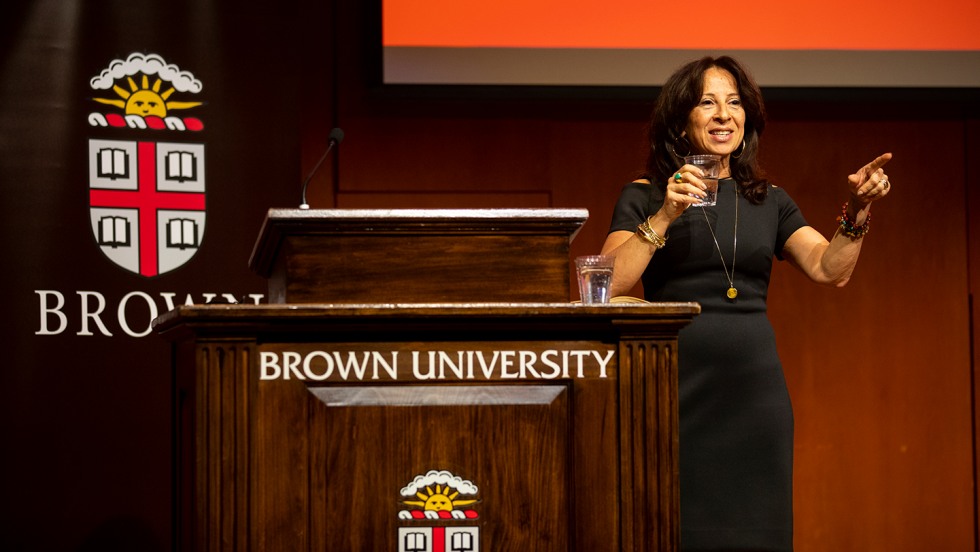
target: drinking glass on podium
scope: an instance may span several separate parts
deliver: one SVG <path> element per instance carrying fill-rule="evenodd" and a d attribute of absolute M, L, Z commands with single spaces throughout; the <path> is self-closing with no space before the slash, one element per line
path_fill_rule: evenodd
<path fill-rule="evenodd" d="M 582 304 L 605 304 L 610 302 L 610 296 L 614 262 L 615 258 L 611 256 L 599 255 L 577 257 L 575 261 Z"/>

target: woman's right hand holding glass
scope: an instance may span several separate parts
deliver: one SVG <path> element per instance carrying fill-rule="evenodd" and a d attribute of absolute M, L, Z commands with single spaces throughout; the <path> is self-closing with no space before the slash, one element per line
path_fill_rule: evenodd
<path fill-rule="evenodd" d="M 700 168 L 686 163 L 668 179 L 667 184 L 665 200 L 661 210 L 671 222 L 681 215 L 690 206 L 701 201 L 707 195 L 705 191 L 707 187 L 701 179 L 704 174 Z"/>

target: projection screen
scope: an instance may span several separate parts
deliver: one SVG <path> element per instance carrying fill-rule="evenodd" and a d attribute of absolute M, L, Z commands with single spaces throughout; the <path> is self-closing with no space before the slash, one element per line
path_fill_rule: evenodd
<path fill-rule="evenodd" d="M 383 76 L 385 84 L 482 85 L 660 86 L 679 65 L 703 55 L 732 55 L 749 65 L 760 85 L 778 87 L 980 88 L 980 2 L 976 0 L 800 0 L 749 0 L 708 3 L 648 0 L 497 0 L 491 1 L 382 0 Z"/>

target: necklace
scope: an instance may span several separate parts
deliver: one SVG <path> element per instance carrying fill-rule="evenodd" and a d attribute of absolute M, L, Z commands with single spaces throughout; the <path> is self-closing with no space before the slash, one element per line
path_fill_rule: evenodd
<path fill-rule="evenodd" d="M 739 197 L 737 183 L 735 185 L 735 218 L 733 234 L 733 252 L 731 272 L 729 272 L 723 256 L 717 239 L 712 229 L 705 210 L 703 206 L 701 208 L 710 232 L 722 263 L 726 278 L 729 282 L 729 287 L 726 293 L 727 298 L 732 301 L 736 299 L 738 292 L 733 283 L 735 272 L 735 256 L 737 248 L 737 234 Z"/>

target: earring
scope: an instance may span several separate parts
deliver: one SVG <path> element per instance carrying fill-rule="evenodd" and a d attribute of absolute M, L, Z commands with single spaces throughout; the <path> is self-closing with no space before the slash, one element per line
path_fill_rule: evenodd
<path fill-rule="evenodd" d="M 679 153 L 675 145 L 669 145 L 670 148 L 675 157 L 682 158 L 687 156 L 691 154 L 691 148 L 690 144 L 683 135 L 679 137 L 678 142 L 683 141 L 686 146 L 686 153 Z"/>
<path fill-rule="evenodd" d="M 736 156 L 735 151 L 732 152 L 731 157 L 736 159 L 740 158 L 743 153 L 744 153 L 745 147 L 745 141 L 743 140 L 738 148 L 735 150 L 739 152 Z"/>

